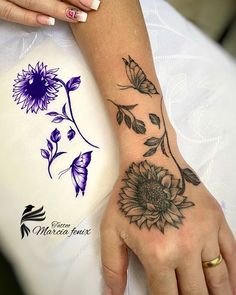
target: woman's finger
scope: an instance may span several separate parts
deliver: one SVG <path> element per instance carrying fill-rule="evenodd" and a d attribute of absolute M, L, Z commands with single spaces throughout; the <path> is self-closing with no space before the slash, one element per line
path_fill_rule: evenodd
<path fill-rule="evenodd" d="M 41 15 L 38 13 L 24 9 L 14 4 L 7 1 L 0 1 L 0 18 L 7 21 L 13 22 L 30 26 L 50 25 L 54 25 L 55 21 L 55 19 L 46 15 Z"/>
<path fill-rule="evenodd" d="M 201 295 L 208 295 L 208 291 L 205 279 L 201 261 L 201 253 L 197 253 L 193 252 L 191 255 L 183 257 L 183 259 L 180 264 L 177 268 L 176 273 L 178 282 L 178 286 L 181 294 L 184 295 L 188 294 L 195 295 L 199 294 L 199 290 L 201 290 Z"/>
<path fill-rule="evenodd" d="M 112 230 L 105 229 L 101 231 L 101 257 L 103 274 L 106 285 L 105 295 L 109 295 L 114 294 L 119 295 L 123 295 L 125 289 L 127 277 L 128 259 L 128 254 L 126 246 L 119 237 L 116 232 Z"/>
<path fill-rule="evenodd" d="M 224 220 L 220 228 L 219 233 L 219 242 L 221 253 L 224 258 L 228 270 L 230 283 L 233 290 L 233 294 L 236 294 L 236 243 L 233 235 L 226 221 L 227 220 Z"/>
<path fill-rule="evenodd" d="M 173 266 L 173 261 L 171 260 L 171 256 L 168 251 L 161 251 L 157 248 L 157 244 L 153 243 L 142 243 L 138 242 L 138 235 L 132 235 L 127 234 L 127 237 L 124 238 L 126 244 L 134 253 L 138 257 L 144 268 L 146 273 L 149 295 L 178 295 L 178 289 L 175 271 L 175 269 Z M 124 233 L 122 233 L 124 237 Z"/>
<path fill-rule="evenodd" d="M 100 1 L 98 0 L 70 0 L 66 2 L 70 3 L 75 6 L 80 8 L 81 9 L 85 11 L 95 10 L 99 10 L 98 9 L 100 5 Z"/>
<path fill-rule="evenodd" d="M 31 0 L 12 0 L 10 1 L 21 7 L 32 11 L 38 12 L 41 14 L 49 15 L 50 16 L 64 21 L 75 22 L 86 22 L 87 18 L 87 13 L 77 8 L 72 6 L 69 4 L 63 2 L 52 0 L 45 1 Z"/>
<path fill-rule="evenodd" d="M 232 291 L 230 285 L 228 272 L 224 259 L 223 259 L 221 263 L 216 266 L 212 267 L 203 267 L 204 272 L 206 281 L 210 294 L 217 295 L 232 295 Z M 204 248 L 202 252 L 202 261 L 211 261 L 211 260 L 216 258 L 220 254 L 220 250 L 217 239 L 216 238 L 214 242 L 208 242 L 206 246 Z"/>

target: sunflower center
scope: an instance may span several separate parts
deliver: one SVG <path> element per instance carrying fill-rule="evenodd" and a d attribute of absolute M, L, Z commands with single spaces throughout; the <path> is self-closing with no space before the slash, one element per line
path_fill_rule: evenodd
<path fill-rule="evenodd" d="M 37 73 L 34 73 L 28 81 L 27 85 L 25 89 L 25 90 L 29 96 L 30 96 L 34 99 L 39 99 L 43 97 L 46 93 L 47 91 L 46 82 L 43 76 Z"/>
<path fill-rule="evenodd" d="M 168 199 L 168 195 L 165 193 L 164 188 L 162 185 L 155 180 L 150 180 L 139 184 L 137 187 L 137 195 L 140 202 L 140 205 L 145 208 L 147 207 L 147 203 L 154 205 L 157 211 L 167 211 L 170 206 L 171 205 Z"/>

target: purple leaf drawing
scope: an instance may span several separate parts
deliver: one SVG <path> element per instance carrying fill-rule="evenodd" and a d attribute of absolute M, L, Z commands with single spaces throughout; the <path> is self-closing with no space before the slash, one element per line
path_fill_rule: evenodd
<path fill-rule="evenodd" d="M 68 91 L 73 91 L 79 88 L 81 81 L 80 76 L 76 77 L 74 77 L 69 80 L 66 84 L 66 87 Z"/>
<path fill-rule="evenodd" d="M 55 117 L 52 121 L 54 123 L 61 123 L 65 118 L 61 116 L 59 116 Z"/>
<path fill-rule="evenodd" d="M 45 149 L 41 149 L 41 156 L 46 159 L 49 159 L 50 157 L 50 152 L 49 154 L 48 150 Z"/>
<path fill-rule="evenodd" d="M 53 149 L 53 145 L 48 139 L 47 142 L 47 146 L 49 151 L 51 152 Z"/>
<path fill-rule="evenodd" d="M 91 161 L 91 155 L 92 151 L 89 151 L 79 155 L 79 156 L 75 158 L 69 168 L 68 168 L 64 170 L 59 173 L 59 178 L 64 174 L 70 170 L 71 170 L 71 176 L 74 187 L 75 188 L 76 196 L 77 197 L 81 190 L 82 196 L 83 196 L 85 192 L 87 182 L 88 174 L 88 170 L 87 168 Z"/>
<path fill-rule="evenodd" d="M 67 136 L 70 141 L 74 138 L 76 133 L 75 132 L 72 128 L 72 127 L 70 127 L 71 129 L 67 132 Z"/>
<path fill-rule="evenodd" d="M 61 115 L 59 113 L 55 112 L 49 112 L 47 113 L 46 114 L 46 115 L 53 116 Z"/>
<path fill-rule="evenodd" d="M 17 75 L 17 79 L 14 80 L 13 91 L 13 95 L 14 101 L 18 104 L 22 104 L 21 109 L 26 109 L 26 114 L 30 111 L 36 114 L 40 110 L 47 110 L 48 105 L 51 101 L 55 100 L 58 95 L 59 88 L 62 86 L 56 79 L 58 69 L 47 69 L 47 65 L 43 63 L 38 62 L 34 68 L 29 64 L 27 70 L 22 70 L 22 73 Z"/>
<path fill-rule="evenodd" d="M 66 117 L 68 117 L 66 110 L 66 103 L 65 103 L 62 108 L 62 114 Z"/>

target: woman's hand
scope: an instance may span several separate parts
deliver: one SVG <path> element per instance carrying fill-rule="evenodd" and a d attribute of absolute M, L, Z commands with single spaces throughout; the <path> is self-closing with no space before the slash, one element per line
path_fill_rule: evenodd
<path fill-rule="evenodd" d="M 159 151 L 156 155 L 145 159 L 140 156 L 141 152 L 132 151 L 133 155 L 122 156 L 121 170 L 119 179 L 115 185 L 102 221 L 101 228 L 102 260 L 104 276 L 108 288 L 105 294 L 123 295 L 126 283 L 126 274 L 128 263 L 127 248 L 131 249 L 141 262 L 145 270 L 150 295 L 199 294 L 229 295 L 236 294 L 236 248 L 235 241 L 219 205 L 182 158 L 175 147 L 171 154 L 175 156 L 175 162 L 170 154 L 168 158 Z M 209 268 L 203 268 L 202 261 L 208 261 L 217 257 L 221 253 L 223 260 L 219 265 Z M 179 170 L 176 163 L 180 166 L 185 169 Z M 185 170 L 185 175 L 180 175 Z"/>
<path fill-rule="evenodd" d="M 52 0 L 43 1 L 37 0 L 0 0 L 0 19 L 30 26 L 54 25 L 56 19 L 54 18 L 69 22 L 85 22 L 87 19 L 87 12 L 91 10 L 97 10 L 99 6 L 100 2 L 99 0 L 70 0 L 66 1 Z"/>

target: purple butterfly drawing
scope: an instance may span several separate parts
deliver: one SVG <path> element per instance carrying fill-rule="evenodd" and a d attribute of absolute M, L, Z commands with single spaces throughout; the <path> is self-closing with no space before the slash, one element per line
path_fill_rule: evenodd
<path fill-rule="evenodd" d="M 88 174 L 88 170 L 87 168 L 91 161 L 91 155 L 92 151 L 89 151 L 79 155 L 79 156 L 75 158 L 69 168 L 68 168 L 64 170 L 59 173 L 59 178 L 64 174 L 71 170 L 71 176 L 74 187 L 75 188 L 76 196 L 77 197 L 81 191 L 83 197 L 85 192 L 86 187 Z"/>

